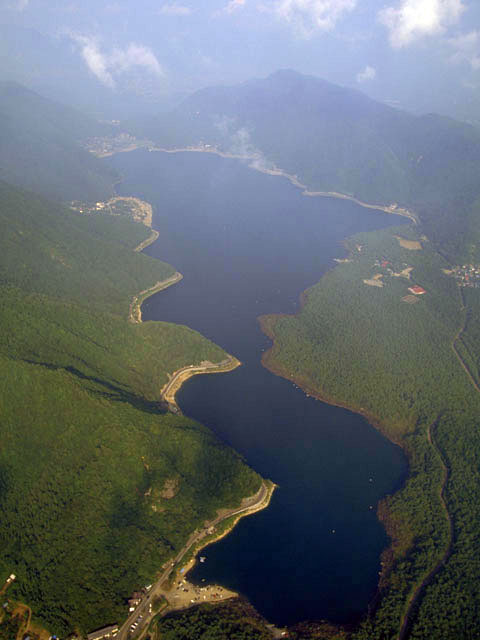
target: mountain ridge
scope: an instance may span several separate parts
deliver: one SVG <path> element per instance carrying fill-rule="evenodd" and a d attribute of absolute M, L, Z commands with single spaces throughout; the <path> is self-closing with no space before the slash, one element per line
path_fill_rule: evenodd
<path fill-rule="evenodd" d="M 0 177 L 5 181 L 55 199 L 70 200 L 76 199 L 89 200 L 102 199 L 113 194 L 113 181 L 119 177 L 84 149 L 81 144 L 86 138 L 110 131 L 110 126 L 101 123 L 73 108 L 49 99 L 13 81 L 0 81 L 0 120 L 2 124 L 2 137 L 0 143 Z"/>
<path fill-rule="evenodd" d="M 355 90 L 338 86 L 326 81 L 289 70 L 280 70 L 266 78 L 251 80 L 236 86 L 207 88 L 194 93 L 171 112 L 143 122 L 139 130 L 157 143 L 167 147 L 209 144 L 223 151 L 259 155 L 266 165 L 273 164 L 288 173 L 294 174 L 312 190 L 340 192 L 374 204 L 397 203 L 417 211 L 428 235 L 432 234 L 441 243 L 449 242 L 454 252 L 464 250 L 458 232 L 459 227 L 464 234 L 477 228 L 476 216 L 471 216 L 471 210 L 480 194 L 480 132 L 471 125 L 434 114 L 417 116 L 376 101 Z M 457 214 L 445 220 L 444 208 L 459 210 Z M 458 238 L 451 244 L 452 233 Z"/>

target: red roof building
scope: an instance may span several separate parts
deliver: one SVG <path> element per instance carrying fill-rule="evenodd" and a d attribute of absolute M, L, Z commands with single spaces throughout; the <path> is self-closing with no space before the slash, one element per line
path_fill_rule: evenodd
<path fill-rule="evenodd" d="M 426 293 L 426 292 L 427 291 L 420 286 L 416 285 L 411 287 L 410 288 L 409 286 L 408 291 L 415 295 L 422 295 Z"/>

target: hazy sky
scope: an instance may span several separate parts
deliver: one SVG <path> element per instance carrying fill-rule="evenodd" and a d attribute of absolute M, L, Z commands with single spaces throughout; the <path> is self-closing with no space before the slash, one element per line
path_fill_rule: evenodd
<path fill-rule="evenodd" d="M 355 86 L 379 99 L 397 101 L 408 107 L 423 110 L 442 110 L 440 104 L 478 103 L 480 94 L 480 2 L 473 0 L 198 0 L 119 0 L 108 2 L 95 0 L 0 0 L 2 22 L 34 28 L 45 34 L 68 40 L 79 58 L 99 82 L 114 91 L 125 73 L 137 70 L 154 77 L 169 90 L 193 90 L 213 83 L 234 83 L 255 76 L 263 76 L 279 68 L 291 68 L 349 86 Z"/>

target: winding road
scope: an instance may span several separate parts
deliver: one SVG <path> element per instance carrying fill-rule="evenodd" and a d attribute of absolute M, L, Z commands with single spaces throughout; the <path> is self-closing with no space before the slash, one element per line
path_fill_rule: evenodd
<path fill-rule="evenodd" d="M 470 381 L 475 390 L 480 393 L 480 387 L 475 380 L 468 367 L 461 356 L 456 347 L 456 343 L 460 338 L 465 329 L 467 320 L 467 308 L 466 308 L 463 294 L 460 290 L 461 304 L 461 311 L 465 312 L 464 320 L 461 326 L 455 335 L 452 341 L 451 345 L 454 352 L 459 362 Z"/>
<path fill-rule="evenodd" d="M 203 539 L 209 536 L 209 530 L 228 518 L 243 514 L 253 513 L 267 506 L 269 497 L 274 489 L 264 479 L 258 492 L 252 496 L 243 500 L 241 506 L 234 509 L 224 511 L 214 519 L 205 523 L 200 531 L 195 531 L 190 537 L 185 545 L 173 559 L 169 561 L 169 564 L 152 587 L 149 592 L 132 614 L 128 617 L 119 630 L 116 640 L 126 640 L 134 635 L 139 638 L 147 628 L 156 613 L 148 610 L 156 596 L 162 596 L 164 592 L 163 584 L 169 577 L 173 567 L 181 561 L 189 551 Z M 133 634 L 130 631 L 130 627 L 139 617 L 143 616 L 139 625 Z"/>
<path fill-rule="evenodd" d="M 428 586 L 436 574 L 442 569 L 451 553 L 453 538 L 453 521 L 449 513 L 444 494 L 450 475 L 450 471 L 444 459 L 443 455 L 435 441 L 434 434 L 434 429 L 437 423 L 436 422 L 428 426 L 427 433 L 428 442 L 437 453 L 440 460 L 443 472 L 443 480 L 439 492 L 440 499 L 449 527 L 449 535 L 448 544 L 442 556 L 421 582 L 410 598 L 407 610 L 404 616 L 402 626 L 396 640 L 404 640 L 408 637 L 413 619 L 412 614 L 419 601 L 426 586 Z"/>

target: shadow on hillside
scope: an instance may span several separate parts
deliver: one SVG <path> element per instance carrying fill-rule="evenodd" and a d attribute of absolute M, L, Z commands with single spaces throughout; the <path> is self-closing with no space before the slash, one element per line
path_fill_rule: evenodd
<path fill-rule="evenodd" d="M 24 359 L 23 361 L 30 364 L 44 367 L 51 370 L 60 371 L 64 371 L 92 385 L 86 386 L 90 393 L 101 396 L 114 402 L 120 402 L 127 403 L 137 409 L 149 414 L 164 414 L 168 412 L 168 408 L 167 404 L 161 401 L 150 401 L 142 397 L 131 392 L 120 386 L 93 376 L 89 376 L 76 368 L 71 366 L 65 367 L 35 360 Z"/>

